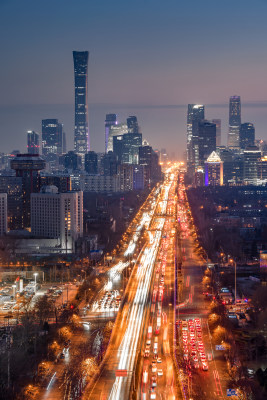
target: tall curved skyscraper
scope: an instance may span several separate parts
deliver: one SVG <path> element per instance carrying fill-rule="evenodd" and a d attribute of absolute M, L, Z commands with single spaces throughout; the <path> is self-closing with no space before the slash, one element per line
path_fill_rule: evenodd
<path fill-rule="evenodd" d="M 74 149 L 77 154 L 81 156 L 84 165 L 84 161 L 85 155 L 90 149 L 89 133 L 88 118 L 88 102 L 87 98 L 88 86 L 88 65 L 89 51 L 73 51 L 74 70 L 75 86 L 75 120 L 74 143 Z"/>

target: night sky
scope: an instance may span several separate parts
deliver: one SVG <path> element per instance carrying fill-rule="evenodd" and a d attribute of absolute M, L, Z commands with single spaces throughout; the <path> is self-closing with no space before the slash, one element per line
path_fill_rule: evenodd
<path fill-rule="evenodd" d="M 26 150 L 26 130 L 31 129 L 41 133 L 41 118 L 58 118 L 64 125 L 67 136 L 67 148 L 73 150 L 74 99 L 72 50 L 89 50 L 89 122 L 92 150 L 104 151 L 104 121 L 106 113 L 117 113 L 120 121 L 133 114 L 137 115 L 144 136 L 154 148 L 164 148 L 180 157 L 185 149 L 186 131 L 186 103 L 206 104 L 206 118 L 223 118 L 223 142 L 226 142 L 229 95 L 241 95 L 242 107 L 242 122 L 251 122 L 255 124 L 257 138 L 267 139 L 267 44 L 267 0 L 182 1 L 176 0 L 136 0 L 130 2 L 126 0 L 83 0 L 50 0 L 42 1 L 0 0 L 0 43 L 1 53 L 0 74 L 1 78 L 0 95 L 0 152 L 8 152 L 14 149 Z"/>

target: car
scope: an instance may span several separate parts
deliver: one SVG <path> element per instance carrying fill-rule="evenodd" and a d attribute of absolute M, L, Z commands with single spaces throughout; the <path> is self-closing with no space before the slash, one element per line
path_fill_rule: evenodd
<path fill-rule="evenodd" d="M 152 389 L 153 388 L 157 386 L 157 376 L 156 375 L 152 375 L 151 382 Z"/>
<path fill-rule="evenodd" d="M 144 353 L 144 357 L 147 357 L 145 358 L 149 357 L 150 353 L 148 349 L 146 349 Z"/>
<path fill-rule="evenodd" d="M 155 363 L 152 365 L 152 373 L 157 373 L 157 367 Z"/>
<path fill-rule="evenodd" d="M 163 376 L 163 370 L 162 369 L 158 369 L 158 376 Z"/>
<path fill-rule="evenodd" d="M 162 361 L 162 360 L 159 356 L 157 359 L 157 363 L 161 363 Z"/>
<path fill-rule="evenodd" d="M 64 353 L 62 352 L 59 357 L 60 359 L 64 359 L 65 357 Z"/>
<path fill-rule="evenodd" d="M 203 371 L 207 371 L 208 369 L 208 364 L 206 363 L 202 363 L 202 367 Z"/>
<path fill-rule="evenodd" d="M 212 353 L 208 353 L 208 361 L 212 361 Z"/>

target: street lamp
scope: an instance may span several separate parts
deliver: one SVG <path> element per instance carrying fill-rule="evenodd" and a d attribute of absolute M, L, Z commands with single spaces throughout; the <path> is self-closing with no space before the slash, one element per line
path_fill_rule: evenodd
<path fill-rule="evenodd" d="M 34 273 L 33 276 L 34 274 L 35 282 L 34 291 L 36 294 L 36 279 L 38 275 L 38 273 Z"/>
<path fill-rule="evenodd" d="M 12 285 L 13 291 L 13 297 L 15 300 L 16 294 L 16 285 L 14 285 L 16 284 Z"/>

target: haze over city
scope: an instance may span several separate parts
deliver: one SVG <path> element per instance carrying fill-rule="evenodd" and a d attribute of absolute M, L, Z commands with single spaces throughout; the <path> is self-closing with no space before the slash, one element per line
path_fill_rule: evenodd
<path fill-rule="evenodd" d="M 10 151 L 16 148 L 22 151 L 25 147 L 26 131 L 31 129 L 41 132 L 41 118 L 58 118 L 64 125 L 67 137 L 67 149 L 72 149 L 74 124 L 73 114 L 74 104 L 72 50 L 89 50 L 88 81 L 89 123 L 92 148 L 97 151 L 104 151 L 104 121 L 106 113 L 117 112 L 119 121 L 123 121 L 129 113 L 136 113 L 144 136 L 156 148 L 167 147 L 181 157 L 185 148 L 186 103 L 206 104 L 207 118 L 222 118 L 223 144 L 226 140 L 228 117 L 227 103 L 230 95 L 241 95 L 243 110 L 243 120 L 254 122 L 257 137 L 266 138 L 266 104 L 265 76 L 267 56 L 264 51 L 267 29 L 265 19 L 267 5 L 265 1 L 194 1 L 181 3 L 176 1 L 136 1 L 132 3 L 123 1 L 80 1 L 76 3 L 68 1 L 45 2 L 23 1 L 1 1 L 0 7 L 2 60 L 0 65 L 1 81 L 0 108 L 2 151 Z"/>

